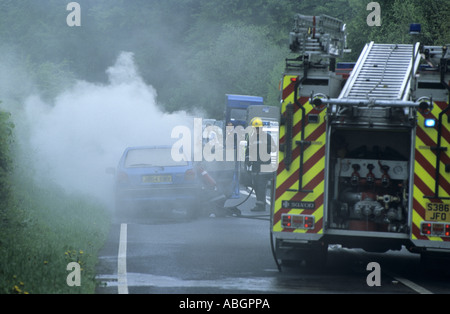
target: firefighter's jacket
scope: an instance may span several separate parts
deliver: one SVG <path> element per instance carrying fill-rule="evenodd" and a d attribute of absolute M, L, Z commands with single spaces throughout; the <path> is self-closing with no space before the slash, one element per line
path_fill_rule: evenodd
<path fill-rule="evenodd" d="M 261 172 L 261 165 L 266 165 L 271 163 L 271 152 L 276 150 L 276 145 L 272 138 L 270 134 L 264 131 L 260 130 L 259 132 L 255 131 L 251 135 L 247 137 L 247 145 L 245 159 L 247 166 L 251 166 L 251 172 Z"/>

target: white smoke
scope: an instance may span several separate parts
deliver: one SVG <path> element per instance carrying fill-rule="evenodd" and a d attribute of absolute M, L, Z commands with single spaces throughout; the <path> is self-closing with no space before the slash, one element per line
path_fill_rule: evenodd
<path fill-rule="evenodd" d="M 132 53 L 122 52 L 115 64 L 106 71 L 110 84 L 97 84 L 79 80 L 71 89 L 60 94 L 51 105 L 44 102 L 37 96 L 32 96 L 27 99 L 25 105 L 25 122 L 30 128 L 30 142 L 37 175 L 49 177 L 68 191 L 73 191 L 93 194 L 107 200 L 111 199 L 112 177 L 105 172 L 106 167 L 115 167 L 124 149 L 129 146 L 154 145 L 170 145 L 174 141 L 171 137 L 171 130 L 178 125 L 188 125 L 191 120 L 186 113 L 164 114 L 157 105 L 157 94 L 153 87 L 146 84 L 141 77 L 135 64 Z"/>

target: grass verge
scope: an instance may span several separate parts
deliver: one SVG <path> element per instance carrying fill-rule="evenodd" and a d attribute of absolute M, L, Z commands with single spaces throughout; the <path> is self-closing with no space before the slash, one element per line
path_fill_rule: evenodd
<path fill-rule="evenodd" d="M 54 185 L 33 183 L 24 175 L 15 175 L 13 179 L 12 188 L 13 196 L 5 210 L 0 215 L 0 293 L 33 294 L 67 294 L 78 293 L 85 294 L 94 293 L 96 284 L 95 279 L 95 266 L 97 262 L 97 255 L 103 244 L 109 231 L 110 215 L 107 209 L 103 205 L 88 197 L 81 195 L 73 195 L 65 193 L 60 187 Z M 72 270 L 67 270 L 67 265 L 71 262 L 77 262 L 81 268 L 81 286 L 69 286 L 66 281 Z"/>

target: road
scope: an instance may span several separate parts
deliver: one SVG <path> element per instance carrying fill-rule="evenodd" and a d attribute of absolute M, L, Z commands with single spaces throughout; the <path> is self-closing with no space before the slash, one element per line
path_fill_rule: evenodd
<path fill-rule="evenodd" d="M 358 294 L 384 293 L 389 294 L 450 293 L 450 273 L 446 265 L 434 265 L 435 269 L 424 270 L 421 266 L 419 256 L 405 250 L 383 253 L 370 253 L 360 250 L 348 249 L 336 246 L 330 247 L 326 267 L 320 270 L 307 268 L 303 265 L 284 266 L 279 272 L 272 256 L 269 237 L 269 216 L 267 212 L 256 214 L 249 211 L 254 199 L 250 198 L 247 203 L 241 206 L 243 217 L 210 217 L 206 214 L 196 219 L 188 219 L 181 210 L 157 214 L 142 213 L 125 222 L 117 222 L 113 224 L 109 238 L 101 253 L 97 279 L 100 283 L 96 292 L 100 294 L 115 294 L 119 293 L 138 294 L 287 294 L 295 293 Z M 371 272 L 366 269 L 369 262 L 377 262 L 381 269 L 381 286 L 368 286 L 367 277 Z"/>

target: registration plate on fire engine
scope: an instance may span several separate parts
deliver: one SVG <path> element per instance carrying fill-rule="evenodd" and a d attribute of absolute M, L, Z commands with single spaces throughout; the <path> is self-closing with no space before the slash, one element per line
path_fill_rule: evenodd
<path fill-rule="evenodd" d="M 172 182 L 172 176 L 170 175 L 147 175 L 142 177 L 142 182 L 145 183 L 168 183 Z"/>
<path fill-rule="evenodd" d="M 425 219 L 428 221 L 450 222 L 450 204 L 446 203 L 431 203 L 431 202 L 426 204 L 426 208 Z"/>

